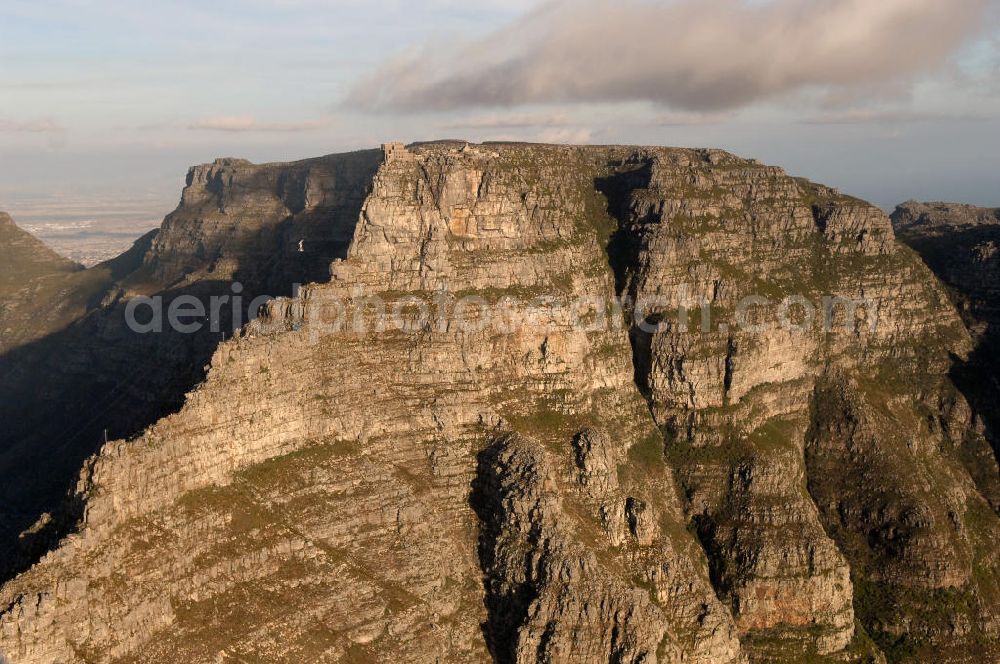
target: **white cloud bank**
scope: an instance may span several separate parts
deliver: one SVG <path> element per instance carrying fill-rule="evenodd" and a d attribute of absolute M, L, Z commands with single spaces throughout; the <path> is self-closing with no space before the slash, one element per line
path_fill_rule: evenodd
<path fill-rule="evenodd" d="M 348 96 L 347 105 L 377 111 L 438 111 L 474 107 L 508 107 L 526 104 L 644 100 L 688 111 L 722 111 L 795 92 L 817 90 L 845 96 L 884 85 L 892 87 L 937 67 L 981 29 L 987 7 L 997 0 L 556 0 L 528 14 L 514 24 L 472 42 L 444 48 L 431 46 L 399 56 L 356 84 Z"/>

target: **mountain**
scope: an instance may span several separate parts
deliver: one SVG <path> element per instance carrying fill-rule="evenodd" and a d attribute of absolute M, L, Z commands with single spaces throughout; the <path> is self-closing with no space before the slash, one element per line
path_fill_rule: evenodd
<path fill-rule="evenodd" d="M 239 160 L 224 160 L 190 169 L 182 202 L 164 221 L 162 228 L 142 238 L 123 256 L 65 278 L 46 281 L 53 297 L 29 297 L 15 312 L 23 312 L 7 351 L 0 358 L 0 488 L 0 580 L 26 567 L 77 522 L 82 506 L 65 496 L 87 458 L 107 440 L 135 436 L 155 421 L 180 408 L 187 392 L 204 379 L 205 368 L 219 342 L 248 318 L 248 305 L 261 296 L 291 295 L 295 285 L 328 276 L 329 262 L 345 254 L 367 186 L 378 164 L 380 151 L 372 150 L 287 164 L 254 166 Z M 206 302 L 212 297 L 235 296 L 233 284 L 239 281 L 244 307 L 220 307 L 215 325 L 207 325 L 197 334 L 182 333 L 165 324 L 160 334 L 129 326 L 126 317 L 129 298 L 146 297 L 161 302 L 164 322 L 171 306 L 191 298 Z M 67 310 L 57 325 L 42 324 L 52 311 Z M 149 307 L 139 307 L 135 319 L 150 320 Z"/>
<path fill-rule="evenodd" d="M 0 212 L 0 329 L 4 333 L 0 337 L 0 354 L 29 338 L 32 333 L 43 334 L 56 328 L 67 320 L 76 317 L 72 307 L 76 304 L 66 297 L 65 285 L 78 281 L 82 267 L 58 255 L 33 236 L 17 226 L 8 214 Z"/>
<path fill-rule="evenodd" d="M 118 270 L 107 293 L 70 333 L 38 342 L 67 360 L 40 366 L 30 350 L 2 357 L 11 366 L 37 366 L 44 385 L 97 385 L 132 368 L 141 378 L 112 409 L 81 401 L 69 418 L 116 418 L 120 440 L 39 438 L 33 429 L 3 434 L 7 504 L 28 491 L 55 450 L 72 450 L 77 479 L 61 468 L 69 492 L 59 504 L 54 480 L 16 508 L 25 532 L 10 544 L 18 560 L 0 594 L 0 652 L 15 662 L 254 661 L 745 662 L 990 661 L 1000 657 L 999 474 L 990 436 L 955 371 L 973 360 L 977 345 L 948 292 L 914 251 L 898 243 L 887 215 L 867 203 L 759 163 L 714 150 L 440 142 L 267 166 L 228 159 L 192 169 L 181 201 L 131 270 Z M 235 278 L 253 295 L 270 295 L 259 318 L 224 340 L 219 333 L 140 335 L 121 323 L 128 297 L 138 294 L 232 296 Z M 40 427 L 66 396 L 58 394 L 27 409 Z M 0 394 L 23 394 L 24 383 L 5 378 Z"/>
<path fill-rule="evenodd" d="M 975 342 L 975 349 L 967 360 L 956 363 L 952 372 L 954 381 L 961 386 L 968 397 L 981 426 L 989 430 L 988 435 L 999 455 L 1000 407 L 1000 280 L 1000 210 L 952 203 L 919 203 L 911 201 L 897 207 L 891 217 L 900 240 L 915 249 L 946 286 Z"/>
<path fill-rule="evenodd" d="M 42 277 L 78 271 L 81 267 L 55 253 L 31 235 L 17 227 L 12 218 L 6 212 L 0 212 L 0 267 L 0 281 L 6 288 L 18 281 L 25 282 Z"/>
<path fill-rule="evenodd" d="M 911 201 L 897 207 L 891 217 L 899 239 L 918 251 L 938 277 L 952 290 L 973 333 L 980 338 L 994 336 L 1000 323 L 1000 209 L 979 208 L 967 205 L 944 203 L 919 203 Z"/>

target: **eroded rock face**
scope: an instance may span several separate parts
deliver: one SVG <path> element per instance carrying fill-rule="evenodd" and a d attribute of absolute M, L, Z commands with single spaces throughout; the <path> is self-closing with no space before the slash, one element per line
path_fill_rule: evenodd
<path fill-rule="evenodd" d="M 631 584 L 610 576 L 599 564 L 594 554 L 574 541 L 573 526 L 560 503 L 558 481 L 542 447 L 528 444 L 511 435 L 497 440 L 481 454 L 477 493 L 473 496 L 483 523 L 480 555 L 486 579 L 487 639 L 496 660 L 521 662 L 541 660 L 557 662 L 600 661 L 644 662 L 657 660 L 657 652 L 669 626 L 666 617 L 647 592 L 635 592 Z"/>
<path fill-rule="evenodd" d="M 998 532 L 995 515 L 962 462 L 968 457 L 964 447 L 986 450 L 986 442 L 971 428 L 966 412 L 956 412 L 950 404 L 964 400 L 945 379 L 928 377 L 908 399 L 886 385 L 833 375 L 818 385 L 814 400 L 814 420 L 807 438 L 806 458 L 811 474 L 809 487 L 830 531 L 855 565 L 855 602 L 860 618 L 874 638 L 888 646 L 888 654 L 899 659 L 940 657 L 974 661 L 970 643 L 991 643 L 998 629 L 998 606 L 994 579 L 999 561 L 994 545 Z M 998 474 L 995 460 L 984 454 L 980 460 L 994 477 Z"/>
<path fill-rule="evenodd" d="M 192 285 L 249 272 L 262 280 L 294 270 L 281 238 L 311 209 L 348 209 L 357 202 L 356 227 L 333 215 L 320 236 L 351 240 L 345 254 L 328 256 L 330 280 L 266 305 L 264 317 L 215 350 L 207 377 L 180 409 L 132 440 L 111 442 L 84 465 L 73 497 L 83 513 L 76 532 L 0 591 L 0 651 L 16 662 L 189 661 L 260 658 L 270 661 L 775 662 L 937 657 L 950 662 L 997 653 L 996 555 L 988 545 L 999 522 L 968 459 L 993 459 L 969 406 L 947 377 L 952 354 L 967 354 L 972 343 L 944 292 L 914 255 L 896 243 L 886 216 L 863 202 L 719 151 L 505 145 L 429 144 L 386 151 L 368 178 L 310 164 L 258 167 L 229 159 L 192 170 L 183 200 L 147 253 L 146 270 L 121 283 L 125 293 L 148 277 Z M 470 328 L 453 313 L 382 330 L 376 306 L 338 329 L 343 306 L 403 296 L 450 303 L 466 294 L 504 305 L 512 324 L 489 325 L 480 306 L 464 312 Z M 741 307 L 749 295 L 814 303 L 838 295 L 829 332 L 774 306 Z M 619 293 L 632 301 L 597 325 L 582 325 L 580 312 L 531 301 L 541 295 L 609 301 Z M 271 248 L 280 259 L 265 270 L 258 263 Z M 701 330 L 702 301 L 712 316 Z"/>
<path fill-rule="evenodd" d="M 927 653 L 954 637 L 945 626 L 927 619 L 937 600 L 919 595 L 925 583 L 946 583 L 974 607 L 967 619 L 986 626 L 983 634 L 958 636 L 966 644 L 995 640 L 996 597 L 991 583 L 956 575 L 974 565 L 995 569 L 995 556 L 954 534 L 970 511 L 991 513 L 984 497 L 993 497 L 989 469 L 977 490 L 961 460 L 971 456 L 995 471 L 996 465 L 974 423 L 957 411 L 968 406 L 946 379 L 950 353 L 965 356 L 972 346 L 945 294 L 909 251 L 896 245 L 887 217 L 870 205 L 769 169 L 740 164 L 693 173 L 687 161 L 653 160 L 637 171 L 643 174 L 607 188 L 621 222 L 620 243 L 626 256 L 621 282 L 637 302 L 659 300 L 645 315 L 658 329 L 633 331 L 638 380 L 657 420 L 669 434 L 668 452 L 687 498 L 687 509 L 713 564 L 713 583 L 731 608 L 752 658 L 778 659 L 803 646 L 822 656 L 863 641 L 855 629 L 855 609 L 861 610 L 862 624 L 894 657 L 907 650 Z M 829 464 L 803 451 L 829 395 L 816 389 L 818 376 L 853 376 L 864 385 L 879 385 L 893 396 L 893 408 L 874 437 L 888 466 L 860 463 L 855 449 Z M 892 586 L 900 620 L 890 629 L 869 612 L 868 582 Z M 823 297 L 834 298 L 829 325 L 805 325 L 776 303 L 812 304 L 817 319 L 824 318 Z M 879 512 L 890 532 L 912 522 L 913 536 L 884 548 L 867 520 Z M 933 490 L 914 490 L 912 466 L 941 465 Z M 745 314 L 758 329 L 737 323 L 747 297 L 770 300 Z M 929 429 L 917 426 L 929 405 L 938 424 Z M 907 505 L 886 513 L 886 495 Z M 934 494 L 953 495 L 954 503 L 943 507 Z M 913 629 L 903 648 L 900 621 Z M 946 442 L 941 441 L 942 428 L 962 433 Z M 855 416 L 842 412 L 837 421 L 853 422 Z M 689 309 L 687 325 L 678 309 Z M 840 308 L 855 302 L 855 313 Z M 965 557 L 971 546 L 976 563 Z"/>

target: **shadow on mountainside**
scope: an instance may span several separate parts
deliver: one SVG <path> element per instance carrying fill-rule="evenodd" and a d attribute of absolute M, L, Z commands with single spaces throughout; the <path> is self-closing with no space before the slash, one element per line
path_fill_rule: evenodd
<path fill-rule="evenodd" d="M 152 272 L 144 261 L 156 231 L 142 238 L 132 249 L 108 264 L 115 281 L 93 301 L 88 313 L 65 328 L 0 355 L 0 530 L 0 584 L 29 567 L 78 525 L 84 507 L 74 492 L 82 464 L 108 440 L 133 438 L 162 417 L 180 410 L 187 393 L 205 377 L 207 366 L 218 345 L 238 328 L 230 302 L 221 307 L 217 332 L 206 321 L 199 332 L 187 334 L 171 330 L 165 319 L 170 302 L 181 296 L 195 296 L 209 309 L 210 297 L 234 295 L 233 282 L 242 283 L 242 323 L 247 322 L 247 307 L 255 298 L 291 296 L 297 284 L 328 281 L 330 262 L 346 256 L 361 207 L 360 203 L 348 209 L 306 211 L 264 228 L 249 241 L 247 252 L 234 251 L 237 266 L 233 281 L 206 279 L 171 287 L 149 287 Z M 142 293 L 163 299 L 164 331 L 143 334 L 130 330 L 125 318 L 126 300 L 115 290 L 143 283 Z M 343 232 L 332 238 L 329 229 L 334 213 Z M 258 250 L 261 246 L 274 248 L 270 256 L 263 259 Z M 149 319 L 148 309 L 140 308 L 137 318 L 143 323 Z M 207 265 L 220 257 L 206 256 Z"/>
<path fill-rule="evenodd" d="M 965 437 L 959 448 L 962 462 L 977 488 L 996 514 L 1000 515 L 1000 476 L 997 471 L 1000 460 L 1000 381 L 998 377 L 1000 369 L 1000 350 L 995 339 L 989 339 L 980 343 L 967 359 L 956 358 L 949 374 L 949 378 L 971 407 L 972 429 Z M 985 445 L 980 441 L 985 438 Z"/>
<path fill-rule="evenodd" d="M 484 604 L 488 618 L 480 626 L 485 641 L 495 662 L 512 662 L 516 660 L 516 645 L 518 628 L 526 618 L 529 606 L 538 595 L 528 579 L 507 584 L 497 577 L 505 562 L 497 558 L 504 525 L 509 516 L 505 512 L 502 486 L 504 473 L 503 452 L 510 442 L 509 438 L 499 437 L 477 454 L 477 469 L 468 502 L 479 521 L 478 557 L 484 580 Z"/>
<path fill-rule="evenodd" d="M 956 358 L 950 377 L 970 404 L 999 460 L 1000 456 L 1000 225 L 985 225 L 961 230 L 950 231 L 940 236 L 922 236 L 900 232 L 901 239 L 918 253 L 927 265 L 947 287 L 952 301 L 976 342 L 976 346 L 966 361 Z"/>
<path fill-rule="evenodd" d="M 606 248 L 609 264 L 615 277 L 615 292 L 620 297 L 634 300 L 637 285 L 630 282 L 629 270 L 638 264 L 642 245 L 642 229 L 647 220 L 642 218 L 635 218 L 632 209 L 634 191 L 648 189 L 652 178 L 652 160 L 645 160 L 632 167 L 595 180 L 595 187 L 607 200 L 607 215 L 617 223 L 617 230 L 611 234 Z M 651 335 L 643 332 L 636 326 L 630 326 L 630 338 L 633 355 L 634 379 L 644 398 L 648 401 L 650 392 L 647 380 L 649 373 Z"/>

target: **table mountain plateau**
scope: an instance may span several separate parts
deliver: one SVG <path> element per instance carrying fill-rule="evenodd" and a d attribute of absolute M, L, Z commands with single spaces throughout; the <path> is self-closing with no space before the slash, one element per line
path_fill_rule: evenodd
<path fill-rule="evenodd" d="M 0 218 L 0 238 L 29 269 L 0 264 L 6 306 L 0 312 L 0 468 L 1 652 L 10 662 L 691 662 L 976 662 L 1000 660 L 1000 477 L 984 328 L 997 304 L 984 239 L 962 241 L 941 268 L 907 230 L 927 225 L 893 216 L 904 246 L 887 216 L 869 204 L 770 167 L 716 150 L 436 142 L 262 166 L 231 158 L 191 169 L 178 209 L 123 257 L 84 271 L 51 255 Z M 270 296 L 257 320 L 228 335 L 238 322 L 225 307 L 218 332 L 138 334 L 125 324 L 125 307 L 133 296 L 233 296 L 237 280 L 245 297 Z M 468 325 L 433 317 L 382 330 L 371 297 L 449 302 L 476 296 Z M 930 224 L 929 243 L 965 236 L 965 225 Z M 594 302 L 582 311 L 530 304 L 541 296 Z M 361 312 L 350 330 L 331 326 L 344 304 Z M 518 325 L 486 324 L 499 305 Z M 600 310 L 621 295 L 625 311 Z"/>

